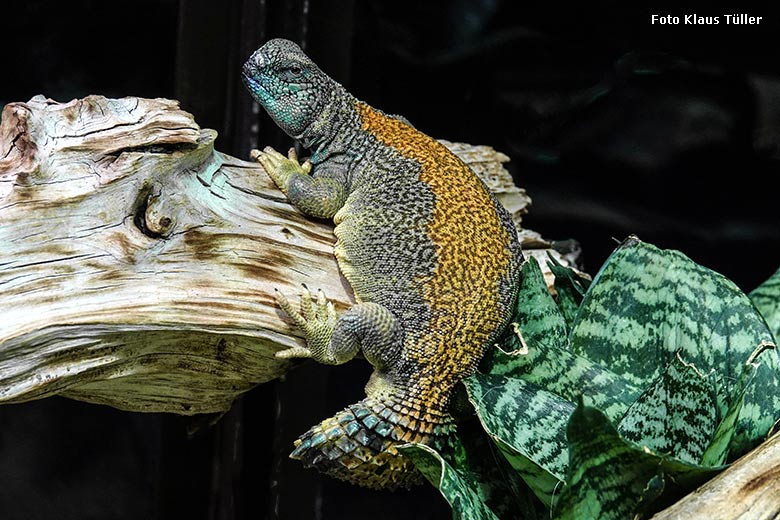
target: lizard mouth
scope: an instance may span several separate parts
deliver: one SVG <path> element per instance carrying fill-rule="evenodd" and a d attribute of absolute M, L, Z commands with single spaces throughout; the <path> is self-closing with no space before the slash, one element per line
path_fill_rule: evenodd
<path fill-rule="evenodd" d="M 271 98 L 271 94 L 256 77 L 255 72 L 248 63 L 244 65 L 242 73 L 242 78 L 245 85 L 253 95 L 257 101 L 263 104 Z"/>
<path fill-rule="evenodd" d="M 247 87 L 251 90 L 253 90 L 262 88 L 259 82 L 255 79 L 248 73 L 246 69 L 245 69 L 242 76 L 243 81 Z"/>
<path fill-rule="evenodd" d="M 242 77 L 247 85 L 256 84 L 257 82 L 254 78 L 258 71 L 256 67 L 253 66 L 251 59 L 244 63 L 242 70 Z"/>
<path fill-rule="evenodd" d="M 261 69 L 259 66 L 260 61 L 253 56 L 248 59 L 243 65 L 242 70 L 242 77 L 246 86 L 252 90 L 263 89 L 267 95 L 267 93 L 258 78 L 261 77 Z"/>

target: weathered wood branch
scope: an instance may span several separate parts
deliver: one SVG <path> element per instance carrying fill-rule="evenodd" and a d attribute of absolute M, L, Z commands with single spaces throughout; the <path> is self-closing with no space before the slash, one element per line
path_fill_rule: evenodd
<path fill-rule="evenodd" d="M 653 516 L 653 520 L 768 520 L 780 518 L 780 432 L 761 445 L 735 462 L 732 466 L 707 483 L 672 506 Z"/>
<path fill-rule="evenodd" d="M 203 129 L 172 100 L 91 97 L 62 104 L 37 96 L 27 103 L 13 103 L 4 107 L 0 135 L 0 403 L 21 402 L 57 394 L 134 411 L 162 411 L 186 414 L 225 411 L 240 393 L 284 373 L 290 365 L 273 354 L 300 341 L 274 303 L 273 288 L 291 294 L 299 292 L 301 283 L 324 290 L 341 309 L 351 304 L 350 290 L 340 275 L 332 251 L 332 225 L 308 219 L 289 206 L 259 166 L 214 151 L 215 131 Z M 519 221 L 529 201 L 500 164 L 509 159 L 489 148 L 447 143 L 479 172 Z M 536 233 L 522 232 L 526 245 L 549 247 Z"/>
<path fill-rule="evenodd" d="M 187 414 L 225 411 L 242 392 L 285 373 L 291 363 L 274 358 L 275 352 L 301 341 L 274 303 L 273 288 L 290 294 L 298 292 L 301 282 L 325 290 L 339 308 L 348 307 L 353 299 L 332 255 L 332 225 L 306 218 L 289 206 L 259 166 L 214 151 L 215 132 L 202 128 L 172 100 L 128 98 L 116 100 L 95 96 L 62 104 L 38 96 L 27 103 L 14 103 L 4 107 L 0 136 L 0 403 L 24 402 L 57 394 L 134 411 L 160 411 Z M 660 519 L 767 519 L 780 517 L 780 439 L 777 435 L 698 490 L 653 518 Z M 509 159 L 487 147 L 446 143 L 485 179 L 519 223 L 531 199 L 515 186 L 501 164 Z M 520 230 L 526 251 L 543 259 L 549 252 L 561 259 L 537 233 Z"/>

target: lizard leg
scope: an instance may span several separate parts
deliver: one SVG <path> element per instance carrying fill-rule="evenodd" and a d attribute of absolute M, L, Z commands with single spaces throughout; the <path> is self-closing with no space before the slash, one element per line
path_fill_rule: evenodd
<path fill-rule="evenodd" d="M 403 342 L 403 328 L 396 318 L 385 306 L 372 302 L 364 302 L 353 306 L 340 316 L 331 341 L 331 345 L 348 345 L 352 348 L 359 348 L 367 360 L 374 366 L 377 371 L 382 371 L 386 368 L 394 366 L 401 353 Z"/>
<path fill-rule="evenodd" d="M 328 301 L 320 289 L 316 300 L 305 286 L 301 296 L 300 311 L 295 309 L 292 304 L 284 295 L 277 291 L 276 298 L 280 306 L 303 332 L 307 343 L 306 347 L 295 347 L 276 353 L 277 358 L 312 358 L 323 364 L 340 364 L 351 360 L 361 348 L 367 360 L 378 369 L 393 363 L 394 359 L 400 354 L 402 333 L 402 329 L 393 314 L 384 307 L 375 303 L 361 303 L 355 305 L 338 317 L 332 303 Z"/>
<path fill-rule="evenodd" d="M 320 218 L 332 218 L 343 205 L 347 195 L 344 183 L 337 171 L 322 167 L 318 167 L 315 175 L 311 175 L 313 166 L 308 160 L 300 164 L 294 148 L 289 149 L 287 157 L 267 146 L 262 152 L 258 150 L 252 150 L 250 156 L 261 164 L 274 182 L 296 208 L 308 215 Z"/>

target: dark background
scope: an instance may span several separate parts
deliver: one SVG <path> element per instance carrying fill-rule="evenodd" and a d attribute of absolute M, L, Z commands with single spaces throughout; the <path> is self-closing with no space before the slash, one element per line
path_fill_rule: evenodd
<path fill-rule="evenodd" d="M 219 130 L 218 149 L 243 158 L 257 144 L 286 148 L 290 143 L 263 114 L 256 115 L 239 79 L 240 64 L 267 38 L 281 36 L 301 42 L 317 63 L 360 98 L 388 112 L 403 114 L 423 131 L 437 137 L 491 145 L 511 156 L 510 171 L 535 201 L 526 225 L 552 239 L 576 238 L 582 244 L 586 269 L 594 274 L 616 243 L 631 232 L 663 248 L 677 248 L 750 291 L 780 265 L 780 218 L 777 211 L 780 148 L 780 17 L 765 4 L 733 9 L 714 7 L 643 8 L 616 3 L 544 3 L 533 7 L 512 0 L 446 1 L 267 0 L 220 2 L 176 0 L 95 1 L 49 1 L 5 2 L 2 9 L 0 104 L 27 100 L 39 92 L 62 102 L 89 94 L 177 98 L 202 126 Z M 446 504 L 431 487 L 392 494 L 360 490 L 318 475 L 285 458 L 295 437 L 314 423 L 360 397 L 369 370 L 358 362 L 335 368 L 305 365 L 280 382 L 266 384 L 245 395 L 215 427 L 206 426 L 208 419 L 135 414 L 58 398 L 0 408 L 0 518 L 5 519 L 190 519 L 298 518 L 337 519 L 450 518 Z M 732 11 L 764 17 L 759 26 L 650 25 L 650 14 L 723 15 Z"/>

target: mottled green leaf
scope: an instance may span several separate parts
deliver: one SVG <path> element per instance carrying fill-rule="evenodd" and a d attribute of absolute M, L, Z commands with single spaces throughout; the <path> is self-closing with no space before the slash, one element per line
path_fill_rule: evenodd
<path fill-rule="evenodd" d="M 754 353 L 743 366 L 742 373 L 732 396 L 732 402 L 727 412 L 714 433 L 713 438 L 702 457 L 700 462 L 701 466 L 718 466 L 726 463 L 729 453 L 732 439 L 736 430 L 736 424 L 743 407 L 745 394 L 752 385 L 760 362 L 758 358 L 768 348 L 765 344 L 756 349 Z"/>
<path fill-rule="evenodd" d="M 624 438 L 657 453 L 669 454 L 684 462 L 698 465 L 703 454 L 709 445 L 718 422 L 716 403 L 712 381 L 709 374 L 703 374 L 693 365 L 684 361 L 678 354 L 657 379 L 636 401 L 629 409 L 620 422 L 617 429 Z"/>
<path fill-rule="evenodd" d="M 399 448 L 403 453 L 410 458 L 431 483 L 439 490 L 452 508 L 455 518 L 471 519 L 494 518 L 521 518 L 525 520 L 534 520 L 544 518 L 544 507 L 501 454 L 495 445 L 477 422 L 459 424 L 457 434 L 448 438 L 444 445 L 437 448 L 412 444 Z"/>
<path fill-rule="evenodd" d="M 485 430 L 491 436 L 512 465 L 541 500 L 549 506 L 554 491 L 564 476 L 568 457 L 565 433 L 565 426 L 574 407 L 572 403 L 522 380 L 498 375 L 477 374 L 464 380 L 469 397 Z"/>
<path fill-rule="evenodd" d="M 619 419 L 637 397 L 641 394 L 641 390 L 632 385 L 618 375 L 591 361 L 568 350 L 557 348 L 546 348 L 530 343 L 525 354 L 521 351 L 507 352 L 498 349 L 490 355 L 490 362 L 486 364 L 489 374 L 521 379 L 573 403 L 581 394 L 586 396 L 588 404 L 602 409 L 613 420 Z"/>
<path fill-rule="evenodd" d="M 537 464 L 508 444 L 498 438 L 494 438 L 493 441 L 501 453 L 511 466 L 516 473 L 528 486 L 537 498 L 548 508 L 552 505 L 556 492 L 564 483 L 562 479 L 557 477 L 544 468 Z"/>
<path fill-rule="evenodd" d="M 453 518 L 460 520 L 499 520 L 498 516 L 490 510 L 479 490 L 471 487 L 470 483 L 463 479 L 457 470 L 434 449 L 426 445 L 420 444 L 408 444 L 398 448 L 404 455 L 411 459 L 417 468 L 433 486 L 439 490 L 449 504 L 453 512 Z"/>
<path fill-rule="evenodd" d="M 749 296 L 765 319 L 777 341 L 780 336 L 780 268 L 773 275 L 762 284 L 751 292 Z"/>
<path fill-rule="evenodd" d="M 568 331 L 566 322 L 548 289 L 542 272 L 535 258 L 530 256 L 522 265 L 522 279 L 518 292 L 517 307 L 513 321 L 515 325 L 509 336 L 510 340 L 515 339 L 517 343 L 504 346 L 506 350 L 515 350 L 523 347 L 523 344 L 534 343 L 547 347 L 566 347 L 568 339 Z"/>
<path fill-rule="evenodd" d="M 574 403 L 579 395 L 583 393 L 588 396 L 588 403 L 603 410 L 613 419 L 620 417 L 641 391 L 617 375 L 585 358 L 569 351 L 567 345 L 567 328 L 562 314 L 549 292 L 542 273 L 535 259 L 531 257 L 523 265 L 523 276 L 519 292 L 517 309 L 511 325 L 498 347 L 488 352 L 481 367 L 483 372 L 522 379 Z"/>
<path fill-rule="evenodd" d="M 679 252 L 659 249 L 632 237 L 623 243 L 605 263 L 584 298 L 570 335 L 570 344 L 574 352 L 610 369 L 636 386 L 646 386 L 656 379 L 678 351 L 684 359 L 704 372 L 715 371 L 715 389 L 719 414 L 726 415 L 738 391 L 736 385 L 743 363 L 760 344 L 772 344 L 771 333 L 751 302 L 734 284 L 719 274 L 696 264 Z M 780 412 L 780 387 L 778 353 L 774 350 L 763 357 L 753 384 L 747 391 L 733 442 L 734 454 L 744 453 L 766 434 Z"/>
<path fill-rule="evenodd" d="M 477 420 L 459 424 L 457 436 L 460 441 L 451 444 L 443 454 L 451 463 L 463 480 L 473 489 L 478 490 L 483 501 L 499 518 L 520 518 L 527 520 L 546 518 L 544 507 L 520 476 L 511 466 Z"/>
<path fill-rule="evenodd" d="M 711 478 L 718 470 L 687 465 L 671 459 L 667 459 L 635 446 L 622 439 L 616 429 L 599 410 L 580 404 L 572 415 L 567 428 L 567 436 L 570 443 L 567 482 L 556 505 L 557 518 L 563 520 L 579 520 L 584 519 L 614 520 L 632 519 L 638 511 L 652 510 L 653 502 L 663 493 L 678 495 Z"/>
<path fill-rule="evenodd" d="M 556 277 L 557 302 L 551 298 L 535 259 L 524 263 L 518 306 L 511 326 L 497 348 L 488 354 L 481 368 L 488 373 L 469 377 L 464 383 L 481 423 L 505 457 L 544 503 L 550 506 L 560 494 L 564 475 L 569 479 L 559 510 L 563 518 L 622 518 L 657 507 L 656 499 L 686 492 L 720 470 L 727 458 L 739 455 L 762 438 L 780 412 L 778 359 L 770 330 L 749 299 L 726 278 L 696 264 L 677 251 L 663 251 L 631 237 L 610 257 L 583 297 L 587 283 L 559 264 L 550 264 Z M 606 412 L 580 405 L 581 417 L 569 420 L 578 397 Z M 768 281 L 757 294 L 767 301 L 775 296 Z M 569 444 L 564 437 L 565 425 L 569 426 Z M 623 439 L 610 422 L 618 423 Z"/>
<path fill-rule="evenodd" d="M 557 303 L 565 319 L 567 326 L 571 326 L 573 324 L 584 295 L 590 284 L 590 280 L 584 278 L 571 269 L 560 264 L 552 255 L 548 255 L 549 257 L 548 265 L 555 277 L 554 286 L 557 297 Z"/>

